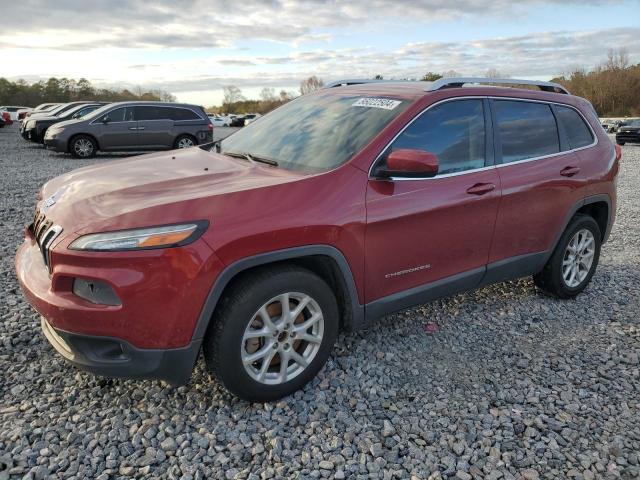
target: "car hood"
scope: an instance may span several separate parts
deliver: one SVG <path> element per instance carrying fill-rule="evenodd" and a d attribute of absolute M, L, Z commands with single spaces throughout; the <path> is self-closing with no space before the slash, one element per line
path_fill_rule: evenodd
<path fill-rule="evenodd" d="M 26 121 L 34 120 L 32 121 L 43 122 L 57 122 L 61 120 L 59 117 L 53 116 L 38 116 L 33 118 L 31 117 Z"/>
<path fill-rule="evenodd" d="M 628 132 L 636 132 L 640 130 L 640 126 L 624 126 L 619 128 L 619 131 Z"/>
<path fill-rule="evenodd" d="M 82 118 L 72 119 L 67 119 L 62 121 L 58 121 L 56 124 L 56 128 L 62 128 L 66 126 L 76 124 L 81 122 L 87 119 L 80 117 Z M 58 117 L 53 117 L 56 118 Z"/>
<path fill-rule="evenodd" d="M 63 227 L 65 233 L 110 230 L 187 221 L 209 219 L 215 206 L 215 196 L 234 194 L 298 180 L 306 175 L 213 153 L 195 147 L 189 149 L 143 155 L 79 169 L 49 181 L 43 187 L 38 208 L 45 213 L 47 219 Z"/>

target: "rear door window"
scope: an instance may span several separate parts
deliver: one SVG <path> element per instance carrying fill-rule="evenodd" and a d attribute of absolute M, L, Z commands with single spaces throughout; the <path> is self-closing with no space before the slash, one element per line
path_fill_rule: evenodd
<path fill-rule="evenodd" d="M 502 163 L 507 163 L 549 155 L 560 152 L 560 144 L 558 131 L 555 118 L 549 104 L 519 101 L 493 100 L 493 109 L 502 146 Z"/>
<path fill-rule="evenodd" d="M 569 107 L 565 107 L 556 105 L 555 107 L 559 122 L 561 122 L 567 137 L 570 149 L 580 148 L 592 144 L 594 139 L 591 131 L 580 114 L 575 110 Z"/>

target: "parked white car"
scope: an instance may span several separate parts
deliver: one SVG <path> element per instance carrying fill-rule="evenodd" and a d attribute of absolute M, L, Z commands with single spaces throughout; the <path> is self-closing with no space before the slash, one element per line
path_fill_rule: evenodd
<path fill-rule="evenodd" d="M 26 110 L 30 111 L 31 109 L 30 107 L 20 106 L 0 106 L 0 111 L 4 111 L 3 110 L 8 112 L 11 118 L 11 120 L 16 121 L 18 120 L 18 112 L 24 110 Z"/>
<path fill-rule="evenodd" d="M 210 114 L 208 114 L 208 116 L 211 122 L 214 126 L 215 127 L 226 127 L 230 126 L 231 121 L 228 117 L 224 117 Z"/>
<path fill-rule="evenodd" d="M 249 114 L 244 116 L 244 124 L 245 126 L 248 125 L 256 120 L 262 116 L 259 114 Z"/>

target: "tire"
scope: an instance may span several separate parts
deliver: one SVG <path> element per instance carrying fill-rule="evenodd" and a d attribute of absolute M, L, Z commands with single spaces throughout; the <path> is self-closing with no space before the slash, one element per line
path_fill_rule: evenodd
<path fill-rule="evenodd" d="M 534 283 L 545 292 L 561 299 L 566 299 L 575 297 L 585 289 L 594 274 L 598 264 L 601 246 L 601 231 L 597 223 L 591 216 L 578 214 L 571 221 L 562 235 L 554 252 L 541 272 L 534 276 Z M 578 250 L 577 259 L 570 247 L 579 247 L 584 239 L 584 247 Z"/>
<path fill-rule="evenodd" d="M 197 141 L 194 136 L 189 135 L 185 134 L 177 137 L 174 143 L 174 149 L 178 149 L 189 148 L 198 145 Z"/>
<path fill-rule="evenodd" d="M 332 350 L 339 329 L 339 316 L 336 299 L 330 287 L 320 278 L 308 270 L 291 266 L 281 266 L 263 270 L 235 282 L 222 297 L 203 342 L 204 357 L 208 368 L 213 375 L 228 391 L 245 400 L 262 402 L 278 399 L 297 391 L 314 378 L 326 362 Z M 302 301 L 307 301 L 300 314 L 288 321 L 282 319 L 282 306 L 286 304 L 294 310 Z M 243 357 L 257 354 L 259 355 L 253 363 L 243 362 Z M 286 365 L 283 369 L 283 358 L 286 354 Z M 293 359 L 293 353 L 297 354 L 297 359 Z"/>
<path fill-rule="evenodd" d="M 77 158 L 81 158 L 85 159 L 94 157 L 96 155 L 98 148 L 96 141 L 92 137 L 85 135 L 77 135 L 70 140 L 69 145 L 69 151 L 73 157 Z"/>

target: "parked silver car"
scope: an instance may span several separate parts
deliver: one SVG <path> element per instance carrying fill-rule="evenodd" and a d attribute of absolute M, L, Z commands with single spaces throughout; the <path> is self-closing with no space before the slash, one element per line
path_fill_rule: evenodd
<path fill-rule="evenodd" d="M 213 127 L 202 107 L 186 104 L 135 101 L 113 103 L 100 108 L 80 119 L 61 122 L 54 125 L 47 130 L 44 139 L 45 145 L 59 152 L 67 152 L 76 157 L 87 158 L 94 156 L 97 151 L 131 151 L 162 150 L 191 147 L 200 144 L 213 142 Z"/>

